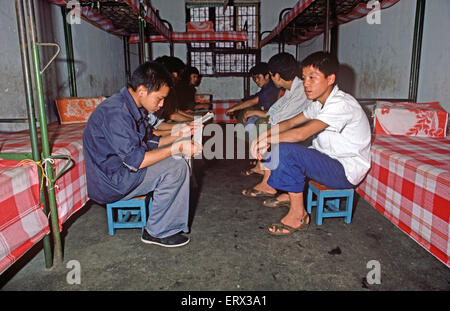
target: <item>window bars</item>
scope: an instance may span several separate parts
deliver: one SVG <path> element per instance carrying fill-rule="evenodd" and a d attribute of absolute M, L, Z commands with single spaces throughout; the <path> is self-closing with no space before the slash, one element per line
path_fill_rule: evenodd
<path fill-rule="evenodd" d="M 186 22 L 204 22 L 209 21 L 213 22 L 215 32 L 230 31 L 239 31 L 246 30 L 248 33 L 248 42 L 225 42 L 203 43 L 192 43 L 188 44 L 188 52 L 187 59 L 189 64 L 198 68 L 201 74 L 205 76 L 244 76 L 248 75 L 248 71 L 260 60 L 260 52 L 258 49 L 259 41 L 259 3 L 228 5 L 225 10 L 223 5 L 212 6 L 211 4 L 202 6 L 198 4 L 195 6 L 186 6 Z"/>

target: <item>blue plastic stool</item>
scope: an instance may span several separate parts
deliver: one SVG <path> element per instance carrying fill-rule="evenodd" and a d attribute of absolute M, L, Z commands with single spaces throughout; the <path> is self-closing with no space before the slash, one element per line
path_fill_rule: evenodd
<path fill-rule="evenodd" d="M 336 217 L 345 217 L 345 221 L 348 225 L 351 221 L 353 204 L 354 189 L 331 189 L 311 179 L 309 182 L 307 200 L 307 211 L 310 215 L 313 206 L 317 206 L 316 215 L 316 224 L 321 226 L 323 218 Z M 346 199 L 345 210 L 340 210 L 340 199 Z M 313 200 L 313 193 L 316 197 L 316 201 Z"/>
<path fill-rule="evenodd" d="M 106 204 L 108 227 L 108 231 L 109 235 L 114 235 L 115 229 L 124 228 L 144 228 L 146 224 L 147 218 L 147 212 L 145 196 L 140 197 L 136 197 L 129 200 L 119 201 L 112 203 Z M 150 212 L 152 201 L 151 197 L 148 204 L 148 215 Z M 131 216 L 135 216 L 132 221 Z"/>

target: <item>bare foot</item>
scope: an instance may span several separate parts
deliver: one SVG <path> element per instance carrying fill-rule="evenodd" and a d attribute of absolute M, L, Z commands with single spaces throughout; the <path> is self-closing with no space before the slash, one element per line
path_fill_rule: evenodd
<path fill-rule="evenodd" d="M 280 202 L 286 202 L 290 201 L 290 199 L 288 193 L 281 193 L 276 199 Z"/>
<path fill-rule="evenodd" d="M 257 174 L 262 175 L 264 175 L 264 171 L 257 166 L 254 167 L 250 169 L 250 170 Z"/>

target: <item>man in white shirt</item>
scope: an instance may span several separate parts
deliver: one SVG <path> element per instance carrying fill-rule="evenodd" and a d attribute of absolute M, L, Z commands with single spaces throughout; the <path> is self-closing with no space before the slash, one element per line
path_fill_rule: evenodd
<path fill-rule="evenodd" d="M 307 100 L 304 90 L 302 81 L 299 77 L 299 64 L 291 54 L 283 52 L 272 56 L 268 63 L 269 71 L 272 81 L 277 88 L 284 89 L 285 91 L 284 95 L 277 100 L 267 111 L 248 111 L 245 116 L 246 119 L 252 116 L 264 117 L 268 118 L 269 125 L 274 125 L 280 122 L 288 119 L 298 114 L 304 110 L 310 101 Z"/>
<path fill-rule="evenodd" d="M 275 235 L 288 235 L 298 230 L 306 228 L 310 220 L 303 203 L 303 194 L 306 177 L 332 188 L 349 188 L 354 187 L 361 182 L 370 167 L 370 147 L 371 135 L 369 123 L 363 110 L 357 101 L 350 95 L 340 90 L 335 83 L 339 64 L 336 58 L 325 52 L 316 52 L 307 57 L 302 63 L 302 78 L 307 98 L 314 101 L 305 111 L 290 119 L 280 123 L 278 127 L 273 127 L 265 133 L 259 136 L 252 145 L 251 151 L 254 156 L 261 159 L 268 149 L 272 141 L 281 143 L 272 145 L 269 161 L 265 166 L 272 170 L 267 183 L 274 188 L 288 192 L 290 201 L 290 211 L 279 222 L 271 225 L 268 229 L 269 233 Z M 315 135 L 311 149 L 296 143 L 303 140 Z M 272 160 L 277 157 L 277 162 Z"/>

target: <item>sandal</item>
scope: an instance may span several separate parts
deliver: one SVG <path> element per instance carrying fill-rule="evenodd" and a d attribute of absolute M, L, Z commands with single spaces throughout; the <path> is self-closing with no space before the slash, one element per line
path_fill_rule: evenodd
<path fill-rule="evenodd" d="M 262 175 L 265 173 L 261 173 L 253 170 L 254 167 L 244 170 L 243 169 L 240 173 L 241 176 L 249 176 L 255 174 Z"/>
<path fill-rule="evenodd" d="M 247 170 L 242 170 L 240 173 L 241 176 L 249 176 L 257 173 L 251 169 L 245 169 Z"/>
<path fill-rule="evenodd" d="M 307 213 L 304 218 L 300 221 L 300 226 L 296 228 L 287 225 L 282 223 L 281 221 L 277 223 L 272 224 L 268 229 L 269 234 L 278 236 L 282 236 L 289 235 L 297 231 L 307 229 L 310 221 L 310 217 Z M 273 228 L 274 230 L 275 231 L 270 231 L 269 228 Z M 289 231 L 287 232 L 283 232 L 283 229 Z"/>
<path fill-rule="evenodd" d="M 254 198 L 257 197 L 275 197 L 277 193 L 273 194 L 266 192 L 257 190 L 252 187 L 250 188 L 244 189 L 243 193 L 241 193 L 245 196 Z"/>
<path fill-rule="evenodd" d="M 267 207 L 274 208 L 282 207 L 283 206 L 290 207 L 290 201 L 280 201 L 276 198 L 270 198 L 263 201 L 263 205 Z"/>

